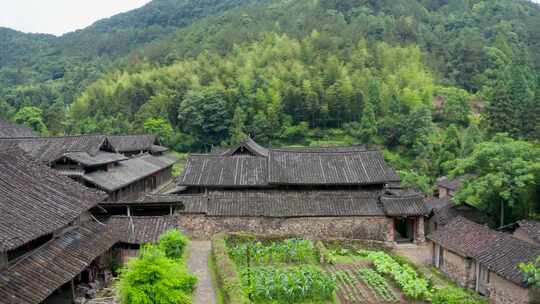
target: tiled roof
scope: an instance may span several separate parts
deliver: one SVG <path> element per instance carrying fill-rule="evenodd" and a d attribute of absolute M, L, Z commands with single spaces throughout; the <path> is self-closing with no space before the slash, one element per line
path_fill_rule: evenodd
<path fill-rule="evenodd" d="M 178 180 L 180 185 L 195 186 L 206 186 L 237 187 L 252 186 L 260 186 L 267 185 L 267 159 L 263 157 L 245 156 L 227 156 L 205 155 L 191 155 L 188 159 L 183 173 Z"/>
<path fill-rule="evenodd" d="M 439 226 L 445 225 L 453 219 L 458 216 L 463 217 L 471 221 L 481 224 L 490 223 L 490 219 L 486 214 L 471 206 L 464 203 L 462 204 L 457 204 L 453 202 L 451 197 L 447 197 L 443 198 L 434 198 L 426 201 L 426 205 L 430 213 L 432 213 L 431 221 L 435 223 Z"/>
<path fill-rule="evenodd" d="M 500 233 L 500 237 L 491 244 L 483 251 L 475 255 L 474 258 L 481 264 L 490 270 L 496 273 L 502 277 L 519 285 L 525 285 L 523 273 L 521 271 L 518 267 L 520 263 L 527 263 L 535 260 L 540 254 L 540 247 L 528 243 L 506 234 Z"/>
<path fill-rule="evenodd" d="M 150 149 L 151 152 L 161 152 L 159 153 L 167 152 L 169 149 L 166 147 L 158 145 L 152 145 Z"/>
<path fill-rule="evenodd" d="M 90 209 L 106 198 L 104 193 L 89 189 L 67 177 L 62 176 L 58 173 L 44 165 L 34 161 L 27 157 L 19 149 L 11 150 L 4 150 L 0 146 L 0 252 L 16 248 L 34 239 L 54 231 L 65 226 L 80 216 L 82 212 Z"/>
<path fill-rule="evenodd" d="M 91 157 L 96 156 L 106 141 L 106 137 L 101 135 L 86 135 L 82 136 L 49 137 L 29 138 L 5 139 L 0 139 L 0 145 L 16 145 L 23 150 L 30 156 L 35 159 L 46 163 L 50 163 L 59 159 L 69 152 L 85 152 Z"/>
<path fill-rule="evenodd" d="M 117 162 L 129 159 L 121 154 L 114 153 L 104 152 L 99 151 L 96 155 L 92 156 L 86 152 L 71 152 L 64 154 L 65 157 L 73 161 L 89 167 L 92 166 L 96 166 L 108 164 Z"/>
<path fill-rule="evenodd" d="M 252 139 L 248 137 L 248 138 L 242 141 L 238 144 L 220 153 L 222 155 L 230 156 L 242 151 L 243 150 L 249 151 L 253 156 L 257 156 L 266 157 L 268 156 L 268 149 L 262 146 L 257 143 Z"/>
<path fill-rule="evenodd" d="M 119 163 L 115 166 L 107 171 L 97 171 L 83 175 L 83 179 L 97 186 L 101 189 L 108 191 L 114 191 L 124 187 L 136 181 L 151 175 L 173 165 L 177 160 L 171 155 L 156 156 L 148 155 L 144 155 L 139 157 L 133 158 Z"/>
<path fill-rule="evenodd" d="M 519 229 L 520 228 L 526 232 L 529 238 L 540 244 L 540 222 L 532 220 L 522 220 L 518 222 Z"/>
<path fill-rule="evenodd" d="M 457 253 L 465 257 L 473 257 L 483 252 L 493 244 L 500 237 L 500 233 L 492 230 L 487 227 L 468 220 L 459 216 L 453 219 L 447 224 L 439 228 L 428 236 L 429 239 L 452 251 Z"/>
<path fill-rule="evenodd" d="M 287 150 L 282 150 L 272 149 L 269 154 L 269 184 L 323 185 L 364 185 L 385 183 L 391 181 L 398 181 L 399 178 L 395 171 L 387 165 L 379 151 L 325 152 L 327 151 L 303 152 Z"/>
<path fill-rule="evenodd" d="M 176 212 L 185 213 L 206 213 L 208 197 L 202 194 L 190 195 L 150 194 L 146 194 L 138 199 L 125 201 L 107 201 L 101 204 L 104 205 L 110 204 L 127 205 L 167 205 L 171 204 L 176 206 Z"/>
<path fill-rule="evenodd" d="M 94 222 L 89 222 L 62 235 L 50 241 L 29 254 L 16 261 L 7 268 L 0 271 L 0 302 L 7 304 L 31 304 L 40 303 L 56 290 L 69 281 L 87 267 L 93 260 L 106 251 L 117 241 L 108 231 L 106 227 Z"/>
<path fill-rule="evenodd" d="M 474 175 L 470 174 L 467 174 L 460 176 L 453 179 L 449 179 L 448 177 L 442 177 L 437 180 L 437 186 L 449 189 L 450 190 L 454 191 L 458 189 L 464 181 L 474 176 Z"/>
<path fill-rule="evenodd" d="M 37 133 L 36 135 L 33 130 L 23 125 L 19 125 L 10 123 L 1 119 L 0 120 L 0 138 L 11 138 L 32 137 L 37 137 Z"/>
<path fill-rule="evenodd" d="M 386 164 L 379 150 L 370 150 L 363 146 L 267 149 L 249 139 L 236 146 L 225 151 L 214 148 L 211 154 L 201 155 L 191 155 L 188 159 L 184 172 L 178 180 L 178 184 L 183 186 L 230 187 L 256 187 L 278 185 L 358 185 L 385 184 L 393 182 L 399 182 L 400 178 L 394 170 Z M 245 152 L 238 153 L 239 149 L 245 149 Z"/>
<path fill-rule="evenodd" d="M 423 200 L 422 196 L 418 194 L 412 194 L 404 196 L 399 196 L 383 194 L 380 199 L 384 210 L 387 216 L 412 216 L 427 215 L 428 211 Z"/>
<path fill-rule="evenodd" d="M 157 137 L 154 135 L 114 135 L 106 136 L 109 142 L 115 151 L 120 152 L 143 151 L 150 151 L 157 142 Z"/>
<path fill-rule="evenodd" d="M 175 217 L 167 216 L 112 216 L 107 222 L 108 230 L 121 242 L 131 244 L 137 244 L 154 243 L 158 241 L 161 235 L 169 230 L 178 228 L 178 221 Z"/>
<path fill-rule="evenodd" d="M 384 212 L 378 201 L 379 191 L 349 191 L 345 190 L 337 191 L 314 191 L 253 190 L 249 191 L 215 191 L 209 193 L 208 216 L 250 216 L 283 217 L 336 216 L 384 216 Z"/>

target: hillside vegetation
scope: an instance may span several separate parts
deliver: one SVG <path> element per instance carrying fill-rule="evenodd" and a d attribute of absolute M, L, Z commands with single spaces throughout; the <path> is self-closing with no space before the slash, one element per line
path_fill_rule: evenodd
<path fill-rule="evenodd" d="M 214 145 L 232 143 L 248 134 L 266 145 L 374 144 L 386 147 L 385 156 L 400 172 L 405 182 L 431 192 L 436 178 L 443 175 L 477 174 L 476 181 L 465 186 L 458 198 L 482 208 L 496 216 L 504 207 L 507 220 L 534 215 L 538 208 L 534 202 L 540 190 L 540 152 L 537 141 L 540 133 L 540 7 L 528 1 L 500 0 L 224 0 L 155 0 L 145 7 L 98 22 L 89 28 L 59 37 L 24 34 L 0 28 L 0 39 L 9 42 L 0 51 L 0 117 L 31 125 L 43 134 L 116 133 L 154 132 L 160 135 L 165 143 L 179 151 L 207 151 Z"/>

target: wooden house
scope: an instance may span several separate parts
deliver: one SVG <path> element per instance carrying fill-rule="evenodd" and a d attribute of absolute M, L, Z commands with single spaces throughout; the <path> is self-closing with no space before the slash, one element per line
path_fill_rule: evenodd
<path fill-rule="evenodd" d="M 1 146 L 0 152 L 0 302 L 8 304 L 41 303 L 55 303 L 56 290 L 66 290 L 73 300 L 74 286 L 79 282 L 92 282 L 100 275 L 103 265 L 99 263 L 99 257 L 116 242 L 114 236 L 109 233 L 106 226 L 94 220 L 91 214 L 98 204 L 106 199 L 106 194 L 87 188 L 69 178 L 62 175 L 39 162 L 25 156 L 23 152 L 17 148 Z"/>
<path fill-rule="evenodd" d="M 111 234 L 115 235 L 118 241 L 114 246 L 113 251 L 120 263 L 125 264 L 130 258 L 137 257 L 141 246 L 145 244 L 158 242 L 161 235 L 166 232 L 172 229 L 176 229 L 178 224 L 176 220 L 173 216 L 112 216 L 107 221 L 107 226 Z"/>
<path fill-rule="evenodd" d="M 458 216 L 445 225 L 428 235 L 428 239 L 432 242 L 433 265 L 464 287 L 470 288 L 490 298 L 490 303 L 500 304 L 507 303 L 523 304 L 529 303 L 529 292 L 523 274 L 519 268 L 519 264 L 534 261 L 540 253 L 540 247 L 523 241 L 508 234 L 492 230 L 487 227 Z"/>
<path fill-rule="evenodd" d="M 148 153 L 154 155 L 161 155 L 169 150 L 165 147 L 160 145 L 159 139 L 156 135 L 144 134 L 142 135 L 114 135 L 106 136 L 113 149 L 117 152 L 129 157 L 136 155 Z"/>
<path fill-rule="evenodd" d="M 21 149 L 33 158 L 40 161 L 61 173 L 74 179 L 89 187 L 95 188 L 107 192 L 110 200 L 118 200 L 126 198 L 136 198 L 146 192 L 156 190 L 163 185 L 172 181 L 172 167 L 176 161 L 173 155 L 165 154 L 166 148 L 156 145 L 157 137 L 150 135 L 116 136 L 94 135 L 84 135 L 80 136 L 45 137 L 25 138 L 8 138 L 0 139 L 0 144 L 4 146 L 15 146 Z M 131 149 L 130 144 L 134 145 Z"/>
<path fill-rule="evenodd" d="M 264 148 L 249 138 L 237 145 L 226 149 L 214 149 L 211 154 L 194 154 L 189 157 L 184 172 L 178 179 L 178 185 L 186 188 L 183 193 L 203 195 L 206 205 L 205 214 L 181 215 L 181 228 L 195 234 L 209 235 L 221 231 L 249 231 L 257 233 L 300 234 L 310 237 L 342 237 L 373 240 L 390 243 L 399 242 L 424 242 L 424 216 L 427 212 L 420 193 L 410 193 L 394 187 L 400 180 L 395 171 L 385 163 L 380 151 L 358 146 L 348 147 L 272 149 Z"/>
<path fill-rule="evenodd" d="M 0 120 L 0 138 L 18 138 L 37 137 L 38 135 L 31 129 L 25 126 L 10 123 L 1 119 Z"/>

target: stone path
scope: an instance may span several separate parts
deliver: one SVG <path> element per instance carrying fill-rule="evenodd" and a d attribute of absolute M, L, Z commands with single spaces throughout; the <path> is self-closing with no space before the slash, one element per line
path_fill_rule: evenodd
<path fill-rule="evenodd" d="M 216 304 L 216 294 L 212 283 L 212 279 L 209 267 L 208 266 L 208 260 L 210 255 L 211 245 L 211 241 L 191 241 L 189 249 L 188 266 L 191 271 L 198 277 L 198 282 L 193 297 L 193 304 Z"/>

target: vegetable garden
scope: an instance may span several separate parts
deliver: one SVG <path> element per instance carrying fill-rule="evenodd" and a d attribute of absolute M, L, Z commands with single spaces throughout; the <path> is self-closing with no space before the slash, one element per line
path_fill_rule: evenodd
<path fill-rule="evenodd" d="M 328 303 L 333 301 L 336 282 L 334 276 L 328 274 L 317 265 L 316 251 L 312 242 L 307 240 L 292 238 L 283 240 L 269 241 L 250 240 L 237 242 L 230 242 L 229 254 L 239 270 L 242 283 L 249 299 L 255 303 Z"/>
<path fill-rule="evenodd" d="M 319 303 L 361 304 L 395 303 L 480 304 L 488 303 L 483 298 L 450 282 L 433 281 L 431 274 L 427 274 L 428 270 L 414 266 L 402 258 L 380 250 L 358 250 L 347 248 L 335 248 L 329 251 L 321 241 L 315 242 L 298 238 L 280 239 L 258 239 L 253 236 L 239 235 L 221 236 L 213 240 L 213 256 L 216 262 L 218 280 L 225 295 L 226 303 L 244 304 L 251 303 L 271 304 L 286 303 L 300 303 L 304 304 Z"/>

